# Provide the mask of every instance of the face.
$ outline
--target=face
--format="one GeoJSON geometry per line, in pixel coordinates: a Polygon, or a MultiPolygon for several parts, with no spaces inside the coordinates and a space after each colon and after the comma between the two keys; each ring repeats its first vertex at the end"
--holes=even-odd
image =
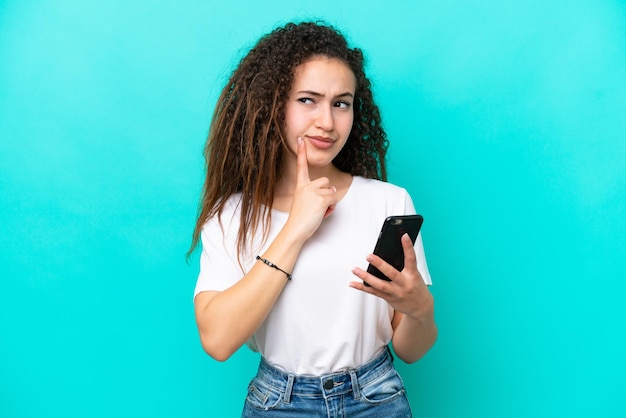
{"type": "Polygon", "coordinates": [[[293,84],[286,104],[285,119],[285,134],[294,159],[297,148],[297,140],[300,136],[306,144],[308,162],[310,167],[323,167],[329,165],[345,145],[353,124],[353,107],[356,85],[356,79],[354,74],[347,64],[340,60],[323,57],[315,57],[298,66],[295,71],[293,84]]]}

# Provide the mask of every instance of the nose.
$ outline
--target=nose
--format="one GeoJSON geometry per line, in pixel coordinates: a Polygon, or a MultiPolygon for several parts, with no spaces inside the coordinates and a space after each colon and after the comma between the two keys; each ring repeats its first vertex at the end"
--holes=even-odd
{"type": "Polygon", "coordinates": [[[333,130],[334,126],[334,117],[333,112],[331,106],[320,106],[318,115],[316,123],[319,128],[325,131],[329,131],[333,130]]]}

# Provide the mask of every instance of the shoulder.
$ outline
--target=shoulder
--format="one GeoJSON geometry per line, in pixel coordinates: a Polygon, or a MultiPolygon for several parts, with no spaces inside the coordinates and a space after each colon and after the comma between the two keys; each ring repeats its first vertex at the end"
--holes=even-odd
{"type": "Polygon", "coordinates": [[[232,227],[238,228],[241,200],[241,193],[235,193],[227,198],[221,211],[218,215],[217,213],[206,221],[203,228],[203,232],[224,228],[229,229],[232,227]]]}
{"type": "Polygon", "coordinates": [[[386,182],[379,180],[366,178],[358,176],[355,176],[353,180],[353,185],[357,191],[372,193],[378,193],[382,195],[393,196],[404,196],[409,194],[406,189],[388,182],[386,182]]]}
{"type": "Polygon", "coordinates": [[[382,206],[390,214],[396,215],[401,214],[408,214],[415,211],[412,200],[406,189],[391,183],[385,182],[378,180],[355,176],[352,183],[353,192],[353,196],[355,200],[371,208],[375,206],[382,206]]]}

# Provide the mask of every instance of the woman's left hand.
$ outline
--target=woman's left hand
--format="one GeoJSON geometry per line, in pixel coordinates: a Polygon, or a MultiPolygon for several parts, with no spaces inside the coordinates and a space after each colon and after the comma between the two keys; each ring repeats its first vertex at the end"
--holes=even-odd
{"type": "Polygon", "coordinates": [[[360,268],[354,268],[351,272],[371,286],[366,286],[361,282],[351,282],[350,286],[354,288],[379,297],[387,301],[394,310],[414,319],[419,319],[432,314],[434,302],[431,294],[424,282],[417,268],[416,255],[410,237],[405,233],[401,238],[404,255],[404,267],[402,271],[397,270],[379,257],[371,254],[366,257],[367,261],[382,272],[386,277],[390,278],[391,282],[382,280],[360,268]]]}

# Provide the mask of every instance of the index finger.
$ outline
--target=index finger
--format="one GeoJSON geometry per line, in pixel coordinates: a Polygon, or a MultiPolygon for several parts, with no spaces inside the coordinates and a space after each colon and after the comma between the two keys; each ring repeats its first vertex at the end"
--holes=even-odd
{"type": "Polygon", "coordinates": [[[299,136],[297,144],[297,184],[305,184],[311,181],[308,172],[308,163],[306,149],[306,145],[303,140],[299,136]]]}

